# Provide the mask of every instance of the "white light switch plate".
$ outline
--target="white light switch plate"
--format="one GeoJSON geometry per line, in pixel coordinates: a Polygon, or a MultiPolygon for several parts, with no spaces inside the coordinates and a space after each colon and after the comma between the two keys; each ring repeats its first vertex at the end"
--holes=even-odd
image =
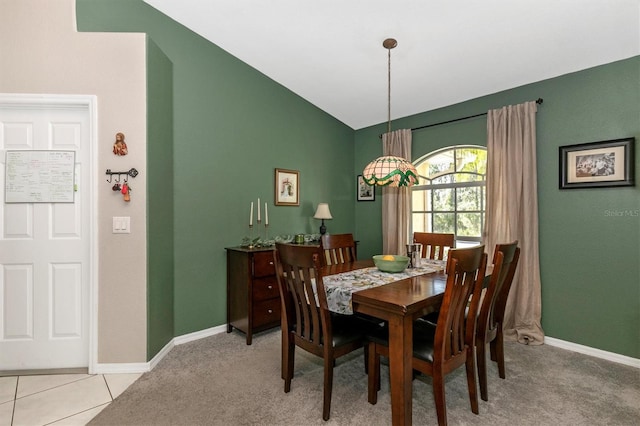
{"type": "Polygon", "coordinates": [[[130,233],[130,217],[113,217],[112,220],[113,220],[112,225],[112,233],[130,233]]]}

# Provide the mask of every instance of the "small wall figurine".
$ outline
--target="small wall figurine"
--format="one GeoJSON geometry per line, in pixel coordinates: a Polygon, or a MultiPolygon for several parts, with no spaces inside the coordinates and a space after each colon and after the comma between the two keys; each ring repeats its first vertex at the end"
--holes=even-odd
{"type": "Polygon", "coordinates": [[[116,135],[116,139],[114,144],[113,147],[113,152],[114,154],[119,156],[123,156],[128,154],[128,150],[127,146],[125,142],[125,136],[123,133],[119,132],[116,135]]]}

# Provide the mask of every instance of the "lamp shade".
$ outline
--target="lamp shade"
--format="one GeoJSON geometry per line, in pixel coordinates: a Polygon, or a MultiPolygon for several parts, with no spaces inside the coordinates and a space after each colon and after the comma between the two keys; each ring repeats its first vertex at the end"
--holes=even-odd
{"type": "Polygon", "coordinates": [[[314,217],[316,219],[332,219],[332,216],[329,207],[327,203],[319,203],[316,210],[314,217]]]}
{"type": "Polygon", "coordinates": [[[412,163],[403,158],[395,156],[382,156],[369,163],[365,168],[363,172],[363,179],[369,185],[387,186],[396,187],[412,186],[418,184],[417,171],[412,163]]]}

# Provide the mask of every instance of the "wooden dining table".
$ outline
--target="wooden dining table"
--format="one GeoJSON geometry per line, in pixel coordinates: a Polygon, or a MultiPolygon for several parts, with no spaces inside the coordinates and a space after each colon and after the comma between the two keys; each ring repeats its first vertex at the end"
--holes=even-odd
{"type": "MultiPolygon", "coordinates": [[[[413,322],[418,318],[440,308],[446,285],[446,275],[439,271],[402,279],[383,285],[358,291],[352,292],[352,307],[354,312],[366,314],[387,321],[389,326],[389,362],[392,411],[392,425],[412,425],[412,390],[413,372],[412,365],[413,343],[413,322]]],[[[362,260],[350,263],[326,266],[322,271],[323,275],[330,275],[373,266],[372,260],[362,260]]]]}

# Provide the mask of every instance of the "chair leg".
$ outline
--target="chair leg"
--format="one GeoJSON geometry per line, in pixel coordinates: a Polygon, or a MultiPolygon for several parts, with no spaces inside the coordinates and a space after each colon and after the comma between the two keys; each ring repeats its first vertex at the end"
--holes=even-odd
{"type": "Polygon", "coordinates": [[[323,413],[323,420],[329,420],[330,414],[331,401],[332,393],[333,371],[335,360],[327,357],[325,357],[324,362],[324,390],[323,413]]]}
{"type": "Polygon", "coordinates": [[[288,334],[286,330],[282,330],[281,345],[281,378],[286,381],[286,375],[288,359],[288,334]]]}
{"type": "Polygon", "coordinates": [[[376,343],[368,343],[368,402],[374,406],[377,402],[377,393],[380,387],[380,356],[376,352],[376,343]]]}
{"type": "Polygon", "coordinates": [[[483,339],[479,339],[476,343],[476,354],[477,362],[478,378],[480,390],[480,394],[483,401],[488,401],[488,394],[487,373],[486,346],[483,339]]]}
{"type": "Polygon", "coordinates": [[[478,402],[477,393],[477,389],[475,377],[476,372],[475,361],[473,353],[473,348],[468,348],[467,360],[465,364],[466,368],[468,388],[470,400],[471,409],[474,414],[479,414],[478,402]]]}
{"type": "Polygon", "coordinates": [[[497,362],[496,345],[496,340],[494,337],[494,340],[490,341],[490,357],[493,362],[497,362]]]}
{"type": "Polygon", "coordinates": [[[368,374],[369,369],[368,367],[369,351],[368,353],[369,343],[365,343],[364,346],[364,362],[365,374],[368,374]]]}
{"type": "Polygon", "coordinates": [[[502,326],[501,324],[498,326],[496,338],[494,340],[496,356],[496,360],[498,364],[499,378],[505,379],[506,375],[505,372],[504,351],[502,326]]]}
{"type": "Polygon", "coordinates": [[[436,408],[437,417],[439,426],[447,426],[446,400],[445,395],[444,381],[444,377],[441,372],[434,372],[432,377],[433,391],[436,408]]]}
{"type": "Polygon", "coordinates": [[[295,346],[290,340],[286,345],[286,347],[283,347],[282,354],[283,357],[282,364],[283,371],[282,372],[283,379],[285,380],[284,392],[286,393],[290,392],[291,386],[291,382],[293,377],[295,356],[295,346]]]}

